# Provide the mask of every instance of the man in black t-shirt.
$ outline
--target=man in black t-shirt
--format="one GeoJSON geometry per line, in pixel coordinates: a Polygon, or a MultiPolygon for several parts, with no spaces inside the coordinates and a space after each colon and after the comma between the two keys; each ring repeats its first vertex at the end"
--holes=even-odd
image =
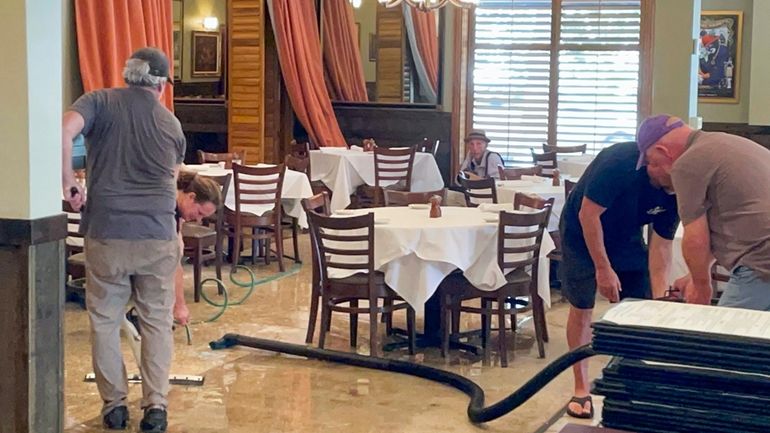
{"type": "MultiPolygon", "coordinates": [[[[570,350],[590,342],[590,325],[597,290],[612,303],[624,298],[648,298],[662,296],[669,285],[668,279],[672,255],[672,243],[679,221],[675,196],[652,184],[646,170],[636,170],[639,151],[635,142],[616,144],[600,152],[587,169],[567,199],[560,222],[563,256],[563,261],[560,268],[563,294],[571,304],[567,327],[567,336],[570,350]],[[642,227],[650,223],[653,229],[649,252],[642,235],[642,227]]],[[[590,399],[587,375],[587,360],[573,366],[575,381],[575,394],[568,406],[568,412],[571,416],[586,418],[593,416],[593,406],[590,399]]]]}

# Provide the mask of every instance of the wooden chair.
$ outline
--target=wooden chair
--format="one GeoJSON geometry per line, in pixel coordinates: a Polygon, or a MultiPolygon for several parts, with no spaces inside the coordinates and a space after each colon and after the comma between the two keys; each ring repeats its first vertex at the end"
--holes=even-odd
{"type": "Polygon", "coordinates": [[[269,242],[274,239],[276,246],[276,255],[280,272],[285,272],[283,248],[281,195],[285,171],[285,166],[281,164],[271,167],[249,167],[234,163],[233,168],[235,191],[235,210],[225,209],[225,220],[227,224],[228,232],[234,241],[233,252],[233,266],[239,263],[242,239],[252,239],[252,252],[254,256],[257,241],[267,241],[267,247],[265,253],[265,263],[269,264],[270,253],[269,242]],[[272,205],[272,209],[260,216],[252,213],[242,211],[242,205],[272,205]],[[244,233],[243,228],[249,228],[249,233],[244,233]]]}
{"type": "Polygon", "coordinates": [[[200,164],[207,163],[212,163],[225,162],[225,169],[231,169],[234,162],[240,161],[241,164],[245,164],[245,151],[238,152],[222,153],[210,153],[199,150],[197,151],[198,161],[200,164]]]}
{"type": "Polygon", "coordinates": [[[287,169],[297,171],[305,174],[309,180],[310,176],[310,161],[309,157],[302,158],[291,154],[287,154],[284,159],[284,163],[287,169]]]}
{"type": "Polygon", "coordinates": [[[411,191],[411,181],[416,148],[413,146],[406,148],[388,148],[376,147],[374,150],[374,160],[375,182],[375,186],[363,185],[359,187],[357,196],[359,205],[363,207],[376,206],[380,206],[384,203],[383,194],[383,189],[406,191],[411,191]]]}
{"type": "Polygon", "coordinates": [[[516,313],[516,308],[505,301],[510,298],[514,299],[518,296],[530,296],[534,320],[536,337],[540,357],[544,358],[545,312],[542,300],[537,291],[537,282],[539,255],[542,238],[551,211],[550,206],[545,209],[530,213],[516,213],[500,212],[500,220],[498,226],[498,265],[505,275],[507,283],[498,289],[491,291],[477,289],[460,273],[452,273],[442,282],[440,302],[442,345],[441,352],[444,357],[448,351],[450,334],[449,313],[458,306],[461,312],[482,314],[482,342],[485,358],[488,353],[488,344],[490,340],[491,316],[496,314],[498,318],[498,342],[502,368],[508,366],[505,317],[516,313]],[[481,307],[463,306],[461,302],[477,298],[481,300],[481,307]],[[511,258],[509,254],[517,254],[516,259],[511,258]]]}
{"type": "Polygon", "coordinates": [[[568,179],[564,179],[565,200],[570,194],[574,188],[577,184],[577,182],[572,181],[568,179]]]}
{"type": "Polygon", "coordinates": [[[587,149],[587,144],[572,146],[567,146],[549,145],[543,142],[542,147],[544,152],[554,152],[558,154],[577,153],[581,154],[585,154],[587,149]]]}
{"type": "Polygon", "coordinates": [[[437,152],[440,145],[440,140],[431,141],[427,138],[424,138],[421,144],[417,145],[417,152],[428,153],[432,154],[435,156],[437,152]]]}
{"type": "Polygon", "coordinates": [[[386,285],[383,273],[374,269],[374,217],[373,213],[347,218],[338,218],[326,217],[310,211],[308,217],[315,255],[319,265],[321,296],[321,331],[319,339],[319,347],[324,348],[326,332],[330,327],[332,311],[350,314],[350,347],[357,347],[357,324],[358,314],[369,314],[370,336],[370,355],[375,356],[379,355],[378,333],[378,314],[406,309],[409,340],[409,353],[414,354],[416,335],[414,309],[400,299],[394,291],[386,285]],[[333,278],[328,274],[333,269],[351,270],[356,272],[352,275],[342,278],[333,278]],[[367,308],[359,308],[358,301],[368,301],[367,308]],[[384,300],[384,306],[379,306],[380,300],[384,300]],[[348,307],[343,306],[344,303],[349,303],[348,307]]]}
{"type": "MultiPolygon", "coordinates": [[[[183,224],[181,230],[184,246],[184,256],[191,259],[193,269],[194,293],[194,302],[200,302],[200,285],[203,262],[213,259],[215,260],[215,270],[217,279],[222,279],[222,264],[224,232],[224,203],[217,209],[214,216],[205,220],[203,225],[192,222],[183,224]]],[[[207,176],[220,185],[222,198],[224,202],[231,182],[232,174],[228,174],[220,176],[207,176]]]]}
{"type": "Polygon", "coordinates": [[[558,169],[557,156],[557,152],[546,152],[541,154],[537,154],[532,148],[531,150],[532,157],[533,159],[533,163],[542,167],[542,176],[547,177],[553,177],[553,170],[558,169]]]}
{"type": "Polygon", "coordinates": [[[464,194],[467,207],[477,207],[480,203],[473,200],[491,200],[491,203],[498,203],[496,187],[496,180],[493,178],[489,178],[477,180],[470,180],[461,173],[459,177],[459,181],[464,194]]]}
{"type": "Polygon", "coordinates": [[[425,204],[429,203],[429,199],[435,195],[442,197],[442,204],[446,204],[446,189],[436,190],[438,191],[422,192],[415,192],[397,191],[385,189],[383,192],[384,194],[384,206],[406,206],[410,204],[425,204]]]}
{"type": "Polygon", "coordinates": [[[500,176],[500,180],[520,180],[524,175],[533,176],[540,176],[542,173],[542,166],[536,165],[531,167],[515,168],[506,168],[502,166],[498,166],[500,176]]]}
{"type": "Polygon", "coordinates": [[[311,177],[311,162],[309,150],[310,143],[298,144],[293,140],[290,146],[290,153],[285,156],[284,162],[287,168],[288,169],[301,172],[305,174],[310,182],[311,188],[314,194],[318,194],[325,192],[331,196],[331,192],[321,180],[313,181],[311,177]]]}
{"type": "MultiPolygon", "coordinates": [[[[317,318],[319,299],[321,295],[319,263],[314,253],[312,253],[311,268],[312,272],[311,281],[311,302],[308,321],[308,326],[306,338],[306,343],[311,344],[313,339],[317,318]]],[[[329,194],[323,192],[301,200],[301,204],[306,214],[313,212],[323,216],[331,216],[330,199],[329,194]]],[[[315,247],[313,246],[314,240],[312,236],[310,237],[311,247],[311,251],[315,252],[315,247]]]]}
{"type": "Polygon", "coordinates": [[[84,236],[79,233],[80,213],[73,209],[68,201],[62,199],[62,210],[67,216],[67,237],[65,241],[65,257],[66,261],[65,268],[66,275],[76,279],[85,277],[85,264],[84,241],[84,236]]]}

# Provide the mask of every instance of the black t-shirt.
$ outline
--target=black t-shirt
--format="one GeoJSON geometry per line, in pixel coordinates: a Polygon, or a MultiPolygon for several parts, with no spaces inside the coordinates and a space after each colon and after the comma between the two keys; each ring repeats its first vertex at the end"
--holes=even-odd
{"type": "Polygon", "coordinates": [[[639,153],[636,143],[628,142],[613,145],[600,152],[587,169],[569,196],[563,209],[560,226],[564,259],[562,272],[567,276],[586,277],[594,273],[594,266],[586,245],[578,216],[584,196],[606,209],[601,218],[605,246],[610,263],[615,271],[632,271],[643,270],[648,267],[647,249],[642,236],[642,226],[651,223],[656,233],[665,239],[673,239],[679,223],[675,196],[651,185],[646,169],[636,170],[639,153]]]}

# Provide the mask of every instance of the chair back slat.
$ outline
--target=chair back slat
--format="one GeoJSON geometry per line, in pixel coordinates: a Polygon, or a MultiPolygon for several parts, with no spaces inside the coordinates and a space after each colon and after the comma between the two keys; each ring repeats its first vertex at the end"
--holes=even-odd
{"type": "Polygon", "coordinates": [[[237,216],[240,217],[242,205],[273,205],[276,217],[280,219],[281,199],[284,175],[285,175],[285,166],[281,164],[275,166],[255,167],[245,166],[238,164],[234,164],[233,169],[235,188],[235,211],[237,216]]]}
{"type": "Polygon", "coordinates": [[[565,179],[564,181],[565,199],[569,196],[572,191],[577,184],[577,182],[574,182],[568,179],[565,179]]]}
{"type": "Polygon", "coordinates": [[[292,154],[285,155],[284,163],[287,169],[300,172],[305,174],[309,180],[310,172],[310,158],[308,153],[306,157],[299,157],[292,154]]]}
{"type": "Polygon", "coordinates": [[[493,178],[488,178],[477,180],[470,180],[461,174],[459,180],[464,194],[467,207],[478,207],[479,204],[485,202],[498,203],[495,179],[493,178]]]}
{"type": "Polygon", "coordinates": [[[574,146],[566,146],[550,145],[546,143],[542,143],[543,152],[554,152],[558,154],[563,154],[574,153],[585,154],[587,149],[587,144],[578,145],[574,146]]]}
{"type": "Polygon", "coordinates": [[[314,211],[324,216],[330,216],[331,212],[330,205],[330,199],[329,194],[325,191],[307,198],[301,199],[301,204],[305,213],[312,211],[314,211]]]}
{"type": "Polygon", "coordinates": [[[502,166],[498,166],[501,181],[502,180],[520,180],[524,175],[535,176],[540,176],[542,173],[543,167],[539,165],[528,167],[506,168],[502,166]]]}
{"type": "Polygon", "coordinates": [[[558,168],[557,157],[557,152],[545,152],[541,154],[536,153],[534,149],[531,149],[532,158],[534,164],[542,167],[542,176],[547,177],[553,177],[553,170],[558,168]]]}
{"type": "Polygon", "coordinates": [[[387,148],[377,147],[374,149],[375,179],[375,187],[384,187],[381,181],[396,181],[406,191],[411,191],[411,181],[416,147],[412,146],[407,148],[387,148]]]}
{"type": "Polygon", "coordinates": [[[544,209],[536,210],[532,212],[520,212],[510,213],[504,211],[500,212],[498,231],[498,265],[505,274],[506,270],[531,268],[530,276],[537,275],[542,236],[546,229],[548,219],[551,213],[551,205],[547,204],[544,209]]]}
{"type": "Polygon", "coordinates": [[[335,269],[360,270],[368,273],[368,282],[371,290],[374,286],[374,215],[370,213],[364,215],[342,218],[323,216],[311,210],[308,214],[308,219],[315,259],[319,265],[318,267],[319,279],[322,285],[330,284],[329,271],[335,269]]]}
{"type": "Polygon", "coordinates": [[[440,196],[442,199],[442,203],[446,203],[446,189],[436,190],[438,191],[422,192],[415,192],[397,191],[386,189],[384,191],[384,202],[385,206],[406,206],[410,204],[425,204],[429,203],[430,198],[436,195],[440,196]]]}
{"type": "Polygon", "coordinates": [[[245,151],[222,153],[215,153],[205,152],[201,150],[197,151],[198,162],[202,164],[207,163],[225,162],[225,168],[230,169],[234,163],[245,164],[245,151]]]}

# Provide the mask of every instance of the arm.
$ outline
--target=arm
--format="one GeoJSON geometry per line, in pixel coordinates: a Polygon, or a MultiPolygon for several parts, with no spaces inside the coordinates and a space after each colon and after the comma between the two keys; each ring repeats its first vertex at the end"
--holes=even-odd
{"type": "Polygon", "coordinates": [[[661,236],[653,229],[649,247],[649,272],[653,298],[658,298],[664,296],[669,284],[668,280],[670,272],[672,260],[672,241],[661,236]]]}
{"type": "Polygon", "coordinates": [[[69,202],[75,210],[79,210],[85,201],[85,194],[82,187],[76,182],[72,165],[72,150],[74,138],[82,132],[85,122],[81,114],[75,111],[68,111],[64,113],[62,124],[62,185],[64,198],[69,202]],[[78,192],[74,197],[71,193],[71,188],[75,188],[78,192]]]}
{"type": "Polygon", "coordinates": [[[596,270],[597,288],[601,294],[612,302],[619,302],[620,282],[610,263],[604,244],[603,230],[600,217],[606,209],[587,197],[584,196],[579,214],[579,218],[585,241],[596,270]]]}
{"type": "Polygon", "coordinates": [[[684,226],[684,235],[682,248],[685,261],[690,271],[692,282],[687,288],[685,294],[686,301],[691,303],[710,304],[712,292],[711,283],[711,267],[715,260],[711,254],[710,235],[707,217],[705,214],[684,226]]]}

